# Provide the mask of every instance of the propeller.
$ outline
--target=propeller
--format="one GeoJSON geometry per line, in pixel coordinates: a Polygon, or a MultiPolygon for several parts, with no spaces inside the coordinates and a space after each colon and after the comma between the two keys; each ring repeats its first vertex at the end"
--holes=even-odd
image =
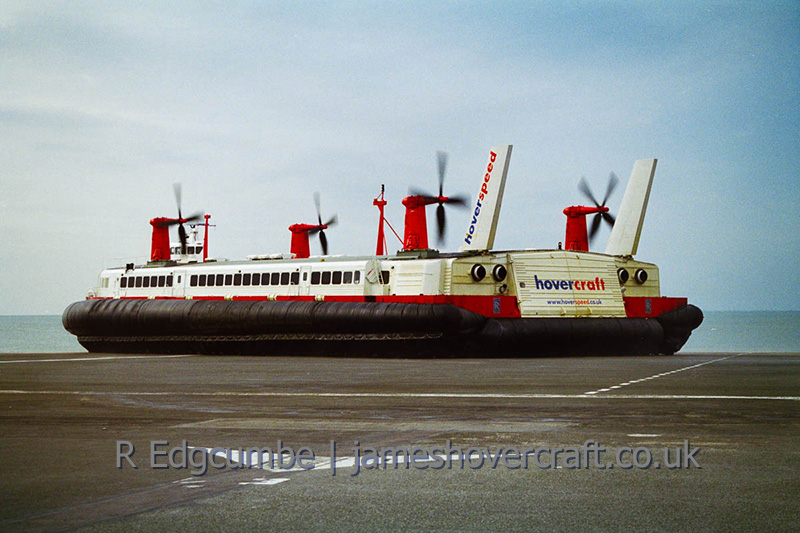
{"type": "Polygon", "coordinates": [[[437,157],[438,180],[439,182],[438,196],[433,196],[426,192],[415,189],[410,190],[412,196],[417,196],[427,202],[438,204],[436,211],[437,229],[437,238],[439,243],[443,242],[446,229],[446,216],[444,204],[450,204],[459,207],[466,207],[468,202],[467,196],[461,195],[451,196],[447,197],[443,195],[443,185],[446,172],[447,160],[447,153],[438,150],[437,157]]]}
{"type": "Polygon", "coordinates": [[[328,242],[323,227],[324,226],[330,227],[338,222],[338,217],[334,214],[328,221],[323,224],[321,215],[320,200],[320,196],[319,192],[314,192],[314,200],[318,216],[318,223],[320,227],[309,232],[314,233],[319,232],[319,237],[323,255],[328,255],[328,242]]]}
{"type": "Polygon", "coordinates": [[[187,251],[187,235],[183,223],[190,223],[201,219],[203,215],[202,211],[195,213],[189,217],[183,219],[181,206],[182,200],[182,192],[180,183],[173,183],[174,191],[178,213],[178,218],[165,223],[166,226],[178,225],[178,232],[181,245],[181,254],[185,255],[187,251]]]}
{"type": "Polygon", "coordinates": [[[581,178],[578,185],[579,190],[594,203],[596,207],[603,210],[596,213],[593,219],[589,233],[589,239],[592,240],[599,229],[602,221],[605,220],[612,228],[615,222],[615,217],[610,214],[606,208],[606,204],[612,193],[616,187],[619,181],[616,175],[612,172],[609,177],[606,193],[601,203],[597,201],[588,185],[585,176],[581,178]]]}

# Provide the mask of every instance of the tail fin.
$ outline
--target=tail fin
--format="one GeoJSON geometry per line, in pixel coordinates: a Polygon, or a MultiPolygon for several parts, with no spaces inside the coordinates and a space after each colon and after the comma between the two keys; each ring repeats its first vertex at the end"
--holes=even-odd
{"type": "Polygon", "coordinates": [[[630,256],[636,254],[648,202],[657,161],[656,159],[643,159],[636,161],[623,198],[618,215],[610,236],[605,253],[609,255],[630,256]]]}
{"type": "Polygon", "coordinates": [[[512,145],[502,145],[491,148],[489,158],[480,185],[470,220],[460,251],[473,251],[488,250],[493,247],[509,163],[512,149],[512,145]]]}

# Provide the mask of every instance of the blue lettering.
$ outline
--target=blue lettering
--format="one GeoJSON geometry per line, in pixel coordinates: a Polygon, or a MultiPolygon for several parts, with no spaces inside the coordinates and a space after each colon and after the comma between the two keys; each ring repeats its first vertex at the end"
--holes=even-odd
{"type": "Polygon", "coordinates": [[[541,280],[534,274],[534,280],[536,288],[542,290],[586,290],[595,291],[604,290],[604,280],[597,278],[590,281],[582,280],[541,280]]]}

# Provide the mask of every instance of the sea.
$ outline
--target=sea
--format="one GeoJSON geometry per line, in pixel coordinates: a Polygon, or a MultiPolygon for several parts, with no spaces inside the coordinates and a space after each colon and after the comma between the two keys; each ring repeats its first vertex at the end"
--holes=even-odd
{"type": "MultiPolygon", "coordinates": [[[[800,311],[710,311],[704,313],[705,317],[701,326],[694,332],[681,352],[723,353],[742,352],[777,353],[800,353],[800,311]]],[[[0,316],[0,353],[44,353],[85,352],[75,338],[63,328],[60,315],[26,315],[22,316],[0,316]]]]}

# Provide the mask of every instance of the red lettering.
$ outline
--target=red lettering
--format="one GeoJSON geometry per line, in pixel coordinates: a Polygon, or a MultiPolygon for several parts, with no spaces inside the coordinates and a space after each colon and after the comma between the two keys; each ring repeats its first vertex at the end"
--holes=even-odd
{"type": "Polygon", "coordinates": [[[486,181],[481,187],[481,192],[484,194],[488,194],[488,189],[486,181]]]}
{"type": "Polygon", "coordinates": [[[492,162],[491,164],[490,162],[487,168],[487,170],[490,174],[492,172],[493,168],[492,162]]]}
{"type": "Polygon", "coordinates": [[[490,161],[491,163],[495,162],[497,153],[491,152],[490,153],[490,161]]]}

